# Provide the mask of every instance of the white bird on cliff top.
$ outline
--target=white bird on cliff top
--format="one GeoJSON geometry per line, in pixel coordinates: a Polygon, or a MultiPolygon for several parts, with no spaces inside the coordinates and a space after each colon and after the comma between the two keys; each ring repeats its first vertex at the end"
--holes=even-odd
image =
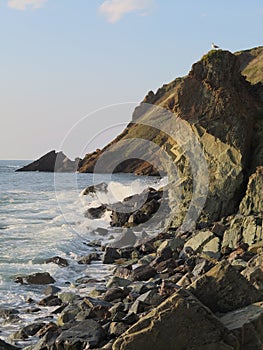
{"type": "Polygon", "coordinates": [[[218,46],[213,43],[211,45],[213,50],[214,49],[218,49],[220,47],[218,46]]]}

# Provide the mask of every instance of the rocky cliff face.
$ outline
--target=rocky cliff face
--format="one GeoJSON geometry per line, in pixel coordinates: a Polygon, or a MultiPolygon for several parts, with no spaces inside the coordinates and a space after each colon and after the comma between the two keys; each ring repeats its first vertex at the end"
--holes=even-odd
{"type": "MultiPolygon", "coordinates": [[[[177,227],[181,224],[190,206],[193,212],[198,212],[198,201],[193,202],[193,192],[195,185],[195,174],[193,174],[193,162],[198,172],[198,157],[193,156],[196,151],[190,144],[192,140],[182,140],[182,136],[179,131],[174,131],[172,136],[164,124],[168,121],[163,119],[160,112],[158,122],[151,122],[158,119],[149,106],[155,105],[170,113],[170,122],[174,123],[175,118],[181,119],[201,146],[208,169],[207,170],[208,180],[208,190],[205,207],[202,213],[202,220],[209,221],[217,220],[237,211],[241,200],[245,193],[249,176],[263,163],[263,95],[261,62],[263,47],[242,52],[235,55],[227,51],[219,50],[212,50],[193,66],[190,72],[186,77],[177,79],[161,88],[155,93],[149,92],[140,106],[135,109],[131,123],[114,141],[103,149],[85,157],[80,164],[79,172],[93,171],[97,160],[113,146],[112,159],[117,165],[114,171],[127,172],[133,172],[137,174],[156,174],[160,165],[161,152],[166,151],[176,168],[176,181],[180,180],[182,197],[178,200],[178,189],[175,182],[170,191],[171,205],[174,209],[173,225],[177,227]],[[140,139],[151,141],[158,145],[155,152],[149,152],[146,145],[140,139]],[[133,138],[137,139],[137,146],[133,145],[129,147],[123,142],[133,138]],[[126,161],[119,163],[113,157],[120,154],[125,155],[126,161]],[[138,154],[142,160],[148,152],[147,161],[135,159],[134,154],[138,154]],[[194,158],[189,160],[189,153],[194,158]]],[[[104,164],[103,170],[107,172],[112,170],[110,162],[104,164]]],[[[202,202],[203,195],[199,193],[198,200],[202,202]]]]}

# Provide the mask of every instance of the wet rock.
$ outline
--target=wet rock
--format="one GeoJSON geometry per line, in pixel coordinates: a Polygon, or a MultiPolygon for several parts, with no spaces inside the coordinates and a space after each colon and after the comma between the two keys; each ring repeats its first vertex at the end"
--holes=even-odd
{"type": "Polygon", "coordinates": [[[56,340],[56,345],[57,349],[83,349],[87,348],[92,349],[98,347],[105,336],[104,332],[102,328],[96,321],[92,320],[85,320],[78,323],[74,326],[69,329],[64,331],[60,334],[56,340]]]}
{"type": "Polygon", "coordinates": [[[54,295],[58,294],[61,290],[60,288],[53,286],[48,286],[43,292],[43,294],[48,295],[54,295]]]}
{"type": "Polygon", "coordinates": [[[155,276],[156,274],[156,270],[152,267],[148,265],[142,265],[144,266],[140,266],[133,270],[131,274],[131,280],[134,281],[146,281],[155,276]]]}
{"type": "Polygon", "coordinates": [[[233,267],[225,261],[219,263],[205,274],[191,284],[187,289],[201,301],[205,305],[209,307],[214,312],[226,313],[259,301],[263,300],[263,294],[261,293],[253,286],[233,267]]]}
{"type": "Polygon", "coordinates": [[[88,209],[85,213],[84,216],[89,219],[93,220],[94,219],[100,219],[105,213],[107,209],[108,208],[104,205],[101,205],[101,206],[93,208],[93,207],[88,209]]]}
{"type": "Polygon", "coordinates": [[[44,263],[52,263],[56,264],[61,267],[67,267],[69,265],[67,260],[58,256],[57,256],[44,260],[44,263]]]}
{"type": "Polygon", "coordinates": [[[232,340],[229,336],[229,332],[217,318],[192,295],[189,292],[181,290],[170,297],[143,317],[116,340],[113,345],[113,350],[143,350],[147,349],[170,350],[179,349],[177,350],[190,349],[205,349],[210,350],[215,349],[220,350],[234,349],[235,339],[232,340]]]}
{"type": "Polygon", "coordinates": [[[75,293],[71,292],[62,292],[58,294],[59,297],[63,303],[72,303],[72,302],[77,300],[81,298],[75,293]]]}
{"type": "Polygon", "coordinates": [[[107,187],[108,187],[107,183],[103,182],[95,185],[88,186],[86,189],[83,190],[81,194],[83,195],[87,195],[94,194],[98,191],[99,192],[107,192],[107,187]]]}
{"type": "Polygon", "coordinates": [[[123,267],[119,266],[115,268],[113,272],[114,274],[114,276],[121,278],[128,279],[131,273],[132,269],[132,265],[127,265],[129,266],[123,267]]]}
{"type": "Polygon", "coordinates": [[[43,299],[38,302],[38,305],[43,306],[58,306],[62,304],[62,300],[56,296],[52,295],[49,296],[43,299]]]}
{"type": "Polygon", "coordinates": [[[241,309],[228,313],[219,319],[230,331],[234,333],[239,340],[240,344],[240,350],[248,350],[246,349],[261,350],[263,347],[263,303],[259,302],[248,306],[242,309],[241,309]]]}
{"type": "Polygon", "coordinates": [[[83,256],[78,262],[78,264],[89,264],[93,261],[99,261],[100,259],[100,257],[98,253],[91,253],[86,256],[83,256]]]}
{"type": "Polygon", "coordinates": [[[45,273],[36,273],[31,275],[25,276],[18,276],[15,280],[16,283],[27,284],[33,284],[38,285],[51,284],[55,282],[54,278],[47,272],[43,272],[45,273]]]}
{"type": "Polygon", "coordinates": [[[49,324],[41,330],[37,334],[41,337],[39,341],[33,348],[33,350],[55,350],[55,341],[58,336],[60,333],[59,329],[54,323],[50,323],[52,324],[49,324]]]}
{"type": "Polygon", "coordinates": [[[2,319],[9,321],[10,319],[10,321],[18,318],[18,314],[19,314],[18,310],[17,310],[13,308],[0,308],[0,318],[4,318],[2,319]]]}
{"type": "Polygon", "coordinates": [[[40,328],[41,330],[45,324],[46,323],[34,323],[24,327],[18,331],[14,333],[11,337],[12,339],[17,340],[23,340],[35,335],[39,332],[40,328]]]}
{"type": "Polygon", "coordinates": [[[115,260],[122,258],[117,249],[117,248],[110,247],[106,247],[106,249],[103,256],[102,261],[103,264],[111,264],[115,262],[115,260]]]}

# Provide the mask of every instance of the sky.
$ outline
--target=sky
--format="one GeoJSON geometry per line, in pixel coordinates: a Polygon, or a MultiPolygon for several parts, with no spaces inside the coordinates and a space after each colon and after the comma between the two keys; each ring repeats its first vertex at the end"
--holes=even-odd
{"type": "Polygon", "coordinates": [[[219,1],[203,0],[72,0],[0,0],[0,141],[0,159],[35,159],[52,149],[63,150],[72,158],[107,144],[131,119],[132,108],[142,100],[149,90],[155,91],[164,84],[171,81],[177,77],[186,75],[194,62],[198,61],[211,47],[212,42],[232,52],[263,45],[263,0],[223,0],[219,1]]]}

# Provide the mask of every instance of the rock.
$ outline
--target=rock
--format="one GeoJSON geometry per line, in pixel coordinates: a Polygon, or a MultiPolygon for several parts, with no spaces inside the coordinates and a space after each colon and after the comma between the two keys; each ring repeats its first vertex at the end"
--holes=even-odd
{"type": "Polygon", "coordinates": [[[129,294],[129,290],[120,288],[112,288],[108,290],[107,291],[103,297],[104,300],[108,302],[111,302],[117,299],[121,299],[122,300],[129,294]]]}
{"type": "Polygon", "coordinates": [[[263,253],[260,253],[260,254],[253,257],[248,263],[246,268],[242,271],[242,275],[252,284],[263,293],[263,253]]]}
{"type": "Polygon", "coordinates": [[[78,262],[78,264],[89,264],[93,261],[99,261],[100,259],[100,257],[98,253],[91,253],[86,256],[81,257],[81,258],[78,262]]]}
{"type": "Polygon", "coordinates": [[[61,291],[61,289],[57,287],[50,285],[52,286],[48,286],[43,292],[43,294],[48,295],[55,295],[61,291]]]}
{"type": "Polygon", "coordinates": [[[151,290],[141,295],[136,299],[141,302],[142,302],[147,305],[154,306],[158,305],[163,299],[157,292],[156,290],[151,290]]]}
{"type": "Polygon", "coordinates": [[[126,331],[129,327],[127,324],[120,322],[111,322],[109,332],[109,334],[117,337],[119,336],[126,331]]]}
{"type": "Polygon", "coordinates": [[[16,170],[17,171],[29,171],[52,172],[74,172],[77,170],[80,159],[76,157],[75,161],[72,161],[68,158],[66,156],[63,152],[57,152],[54,150],[52,150],[40,158],[33,162],[21,168],[16,170]]]}
{"type": "Polygon", "coordinates": [[[142,265],[144,266],[140,266],[133,270],[131,274],[131,280],[134,281],[146,281],[155,276],[156,274],[156,270],[152,267],[148,265],[142,265]]]}
{"type": "Polygon", "coordinates": [[[237,272],[235,268],[225,261],[222,261],[215,266],[202,276],[191,284],[187,289],[201,301],[205,305],[210,308],[213,312],[226,313],[259,301],[263,300],[263,294],[261,293],[246,280],[241,274],[237,272]]]}
{"type": "Polygon", "coordinates": [[[74,301],[78,300],[80,298],[76,293],[70,292],[64,291],[66,292],[62,292],[58,294],[58,295],[60,299],[63,303],[72,303],[74,301]]]}
{"type": "Polygon", "coordinates": [[[240,344],[239,350],[248,350],[246,349],[261,350],[263,347],[263,331],[262,333],[263,325],[263,302],[259,302],[248,306],[244,308],[228,313],[220,318],[220,321],[233,333],[234,333],[239,340],[240,344]]]}
{"type": "Polygon", "coordinates": [[[43,272],[45,273],[36,273],[31,275],[25,276],[21,276],[17,277],[15,281],[16,283],[27,284],[43,285],[48,284],[54,283],[55,281],[51,275],[47,272],[43,272]]]}
{"type": "Polygon", "coordinates": [[[13,334],[11,337],[12,339],[17,340],[24,340],[31,336],[37,335],[35,334],[46,325],[44,324],[46,323],[41,323],[37,322],[39,323],[34,323],[26,326],[21,329],[13,334]]]}
{"type": "Polygon", "coordinates": [[[68,323],[69,322],[74,320],[77,315],[80,311],[80,308],[77,306],[71,304],[64,308],[64,309],[58,316],[57,322],[58,326],[62,326],[68,323]]]}
{"type": "Polygon", "coordinates": [[[119,266],[115,268],[113,274],[114,272],[114,276],[121,278],[128,279],[132,271],[132,267],[133,266],[129,265],[125,267],[123,267],[119,266]]]}
{"type": "Polygon", "coordinates": [[[120,259],[121,256],[118,251],[117,248],[110,247],[106,247],[105,253],[104,253],[102,261],[103,264],[111,264],[115,262],[115,260],[120,259]]]}
{"type": "Polygon", "coordinates": [[[250,176],[247,187],[247,190],[245,196],[242,201],[240,205],[240,213],[247,216],[261,214],[262,216],[263,210],[263,195],[262,197],[263,189],[263,166],[259,166],[261,167],[257,167],[256,172],[250,176]]]}
{"type": "Polygon", "coordinates": [[[56,345],[57,349],[83,349],[87,348],[92,349],[98,347],[105,336],[104,332],[102,328],[96,321],[92,320],[85,320],[78,323],[74,326],[69,329],[64,331],[60,334],[56,340],[56,345]]]}
{"type": "Polygon", "coordinates": [[[199,231],[191,238],[185,243],[185,246],[190,247],[196,252],[198,253],[202,253],[202,252],[213,258],[217,259],[221,256],[220,249],[220,242],[219,238],[215,236],[212,232],[208,231],[199,231]]]}
{"type": "Polygon", "coordinates": [[[82,191],[81,194],[83,195],[87,195],[94,194],[98,191],[99,192],[107,192],[108,184],[104,182],[94,185],[89,186],[82,191]]]}
{"type": "Polygon", "coordinates": [[[20,347],[14,346],[5,342],[4,340],[0,339],[0,350],[14,350],[21,349],[20,347]]]}
{"type": "Polygon", "coordinates": [[[170,247],[173,252],[177,252],[177,251],[182,249],[185,243],[185,240],[179,237],[174,237],[176,238],[168,239],[162,242],[160,246],[158,247],[157,252],[157,253],[167,247],[170,247]]]}
{"type": "Polygon", "coordinates": [[[138,322],[132,326],[115,341],[113,345],[113,350],[143,350],[147,349],[164,350],[181,350],[186,349],[201,350],[220,350],[235,349],[236,339],[230,337],[230,333],[216,317],[193,296],[189,292],[181,290],[167,299],[161,304],[144,316],[142,316],[138,322]]]}
{"type": "Polygon", "coordinates": [[[86,304],[89,308],[93,308],[97,306],[105,307],[109,309],[112,307],[112,304],[109,302],[102,300],[89,297],[86,297],[84,300],[85,306],[86,304]]]}
{"type": "Polygon", "coordinates": [[[131,283],[131,281],[126,279],[115,276],[113,277],[111,277],[108,281],[106,285],[107,288],[120,287],[126,287],[130,285],[131,283]]]}
{"type": "Polygon", "coordinates": [[[38,302],[38,305],[43,306],[57,306],[62,304],[62,300],[56,296],[52,295],[49,296],[43,299],[38,302]]]}
{"type": "Polygon", "coordinates": [[[131,306],[129,310],[129,314],[133,313],[136,314],[136,315],[141,313],[145,311],[146,304],[141,301],[137,299],[131,306]]]}
{"type": "Polygon", "coordinates": [[[92,207],[87,210],[84,215],[87,218],[92,220],[94,219],[98,219],[102,218],[102,217],[105,213],[107,209],[105,205],[102,205],[98,207],[92,207]]]}
{"type": "Polygon", "coordinates": [[[133,312],[129,312],[122,320],[125,324],[130,325],[134,324],[135,323],[139,320],[139,316],[133,312]]]}
{"type": "Polygon", "coordinates": [[[67,260],[58,256],[57,256],[44,260],[44,263],[53,263],[59,265],[61,267],[67,267],[69,265],[67,260]]]}

